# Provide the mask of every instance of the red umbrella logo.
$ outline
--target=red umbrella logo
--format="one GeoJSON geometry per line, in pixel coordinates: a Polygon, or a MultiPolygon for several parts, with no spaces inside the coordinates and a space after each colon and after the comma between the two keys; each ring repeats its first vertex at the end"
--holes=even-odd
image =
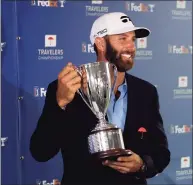
{"type": "Polygon", "coordinates": [[[49,42],[50,40],[50,45],[52,45],[52,41],[55,39],[52,37],[48,37],[49,42]]]}
{"type": "Polygon", "coordinates": [[[147,131],[144,127],[140,127],[138,130],[139,133],[140,131],[141,135],[141,139],[143,139],[143,133],[146,133],[147,131]]]}

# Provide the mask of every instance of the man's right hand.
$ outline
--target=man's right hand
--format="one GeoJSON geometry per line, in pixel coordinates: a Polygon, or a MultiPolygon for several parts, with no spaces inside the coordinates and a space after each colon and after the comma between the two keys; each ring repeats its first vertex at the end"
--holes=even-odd
{"type": "Polygon", "coordinates": [[[77,72],[72,64],[73,63],[68,63],[59,74],[58,77],[58,86],[57,90],[56,95],[57,102],[60,107],[64,107],[65,106],[72,101],[74,97],[76,92],[81,86],[81,78],[77,72]]]}

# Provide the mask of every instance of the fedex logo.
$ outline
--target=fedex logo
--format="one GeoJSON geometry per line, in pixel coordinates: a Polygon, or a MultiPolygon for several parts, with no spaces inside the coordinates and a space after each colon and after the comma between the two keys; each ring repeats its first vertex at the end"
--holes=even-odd
{"type": "Polygon", "coordinates": [[[35,86],[34,89],[34,97],[45,97],[46,95],[46,91],[47,93],[46,89],[41,87],[35,86]]]}
{"type": "Polygon", "coordinates": [[[181,134],[188,133],[192,132],[192,128],[193,126],[192,125],[188,126],[190,125],[181,125],[183,126],[175,125],[174,127],[172,124],[170,130],[172,134],[181,134]]]}
{"type": "Polygon", "coordinates": [[[49,7],[62,7],[63,9],[64,5],[64,2],[65,4],[66,0],[32,0],[31,3],[32,6],[36,6],[49,7]]]}
{"type": "Polygon", "coordinates": [[[147,4],[141,3],[137,4],[133,2],[126,2],[126,7],[127,11],[143,12],[154,12],[155,5],[153,4],[147,4]]]}
{"type": "Polygon", "coordinates": [[[192,54],[192,46],[184,47],[186,46],[182,45],[179,47],[178,47],[175,45],[168,45],[168,51],[169,53],[180,54],[190,54],[188,53],[192,54]]]}
{"type": "Polygon", "coordinates": [[[53,179],[53,181],[51,182],[47,182],[46,180],[40,181],[42,180],[36,180],[36,185],[60,185],[61,184],[59,180],[57,179],[53,179]]]}
{"type": "Polygon", "coordinates": [[[93,44],[90,44],[82,43],[82,52],[87,53],[95,53],[94,48],[92,45],[93,44]]]}
{"type": "Polygon", "coordinates": [[[4,147],[6,142],[8,139],[8,137],[2,137],[1,140],[1,147],[4,147]]]}

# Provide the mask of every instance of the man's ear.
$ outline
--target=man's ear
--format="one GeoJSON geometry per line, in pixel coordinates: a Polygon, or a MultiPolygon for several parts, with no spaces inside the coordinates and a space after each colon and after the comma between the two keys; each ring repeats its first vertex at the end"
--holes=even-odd
{"type": "Polygon", "coordinates": [[[97,48],[98,52],[100,52],[104,53],[106,50],[106,43],[104,38],[97,37],[95,40],[95,44],[97,48]]]}

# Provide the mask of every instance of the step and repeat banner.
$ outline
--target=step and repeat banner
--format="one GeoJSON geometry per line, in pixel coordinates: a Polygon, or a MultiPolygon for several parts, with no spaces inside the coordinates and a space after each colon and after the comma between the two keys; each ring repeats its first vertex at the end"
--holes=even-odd
{"type": "Polygon", "coordinates": [[[192,84],[192,2],[183,0],[175,1],[86,1],[44,0],[10,1],[2,0],[2,27],[1,50],[2,68],[2,120],[1,124],[2,176],[2,184],[31,184],[38,185],[59,184],[64,170],[60,153],[48,162],[42,163],[36,162],[32,157],[29,151],[29,142],[31,135],[35,128],[43,107],[48,84],[56,79],[58,74],[63,67],[70,61],[76,65],[96,61],[96,55],[92,44],[89,39],[91,27],[94,20],[105,13],[117,11],[124,12],[129,16],[136,26],[144,26],[149,28],[153,33],[147,38],[138,39],[136,43],[137,49],[134,68],[129,73],[146,80],[156,86],[159,94],[160,105],[165,129],[169,142],[169,147],[171,151],[171,162],[164,172],[153,178],[148,180],[149,184],[191,184],[192,180],[192,84]]]}

